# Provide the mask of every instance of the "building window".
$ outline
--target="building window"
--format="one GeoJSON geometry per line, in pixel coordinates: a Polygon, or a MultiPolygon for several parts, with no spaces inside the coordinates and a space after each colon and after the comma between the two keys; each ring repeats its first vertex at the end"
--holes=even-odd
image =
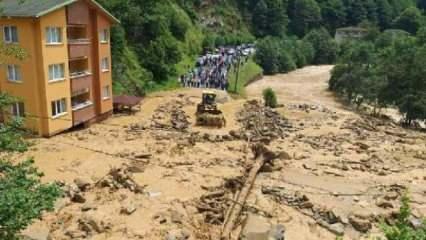
{"type": "Polygon", "coordinates": [[[49,81],[55,81],[64,80],[65,77],[64,72],[64,64],[51,64],[53,65],[49,65],[49,81]]]}
{"type": "Polygon", "coordinates": [[[7,65],[7,77],[8,81],[13,82],[21,82],[21,74],[20,67],[17,65],[7,65]]]}
{"type": "Polygon", "coordinates": [[[101,29],[100,35],[100,39],[101,43],[108,43],[109,41],[109,30],[107,29],[103,29],[102,31],[101,29]]]}
{"type": "Polygon", "coordinates": [[[11,112],[14,117],[23,117],[25,116],[25,112],[24,103],[22,102],[16,102],[18,103],[13,103],[11,107],[11,112]]]}
{"type": "Polygon", "coordinates": [[[58,27],[47,27],[46,30],[46,40],[47,44],[58,44],[62,43],[62,29],[58,27]]]}
{"type": "Polygon", "coordinates": [[[104,86],[102,92],[102,98],[105,100],[110,99],[111,95],[110,88],[109,86],[104,86]]]}
{"type": "Polygon", "coordinates": [[[109,62],[108,58],[104,57],[106,58],[102,58],[101,65],[101,70],[104,72],[109,71],[109,62]]]}
{"type": "Polygon", "coordinates": [[[52,117],[57,117],[65,114],[66,112],[66,99],[65,98],[58,100],[54,101],[53,100],[51,104],[52,110],[52,117]]]}
{"type": "Polygon", "coordinates": [[[4,29],[4,41],[7,43],[17,43],[18,41],[18,34],[17,27],[15,26],[5,26],[4,29]]]}

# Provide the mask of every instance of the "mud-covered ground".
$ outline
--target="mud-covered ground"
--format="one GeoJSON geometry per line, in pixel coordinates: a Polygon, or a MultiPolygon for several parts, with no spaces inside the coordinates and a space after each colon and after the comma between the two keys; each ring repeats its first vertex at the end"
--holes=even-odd
{"type": "MultiPolygon", "coordinates": [[[[401,128],[390,120],[380,120],[358,114],[337,102],[326,88],[332,66],[306,67],[285,75],[267,77],[247,87],[248,99],[260,99],[263,88],[270,87],[276,90],[281,107],[266,114],[269,118],[256,121],[245,117],[263,117],[262,112],[247,113],[246,100],[232,100],[224,93],[219,93],[219,106],[224,112],[227,123],[224,129],[208,129],[195,126],[194,113],[202,91],[197,89],[191,89],[159,93],[147,97],[140,107],[140,111],[131,116],[119,115],[86,129],[63,134],[49,139],[36,139],[34,147],[24,155],[34,157],[36,164],[45,174],[44,181],[58,181],[63,184],[67,196],[59,201],[55,212],[47,214],[26,231],[27,235],[49,236],[53,239],[218,239],[217,234],[221,230],[222,218],[255,158],[250,149],[255,141],[267,142],[269,149],[279,155],[272,166],[259,173],[241,217],[242,226],[247,215],[265,224],[285,226],[285,239],[310,240],[336,239],[336,235],[344,234],[344,239],[366,239],[380,233],[377,227],[380,221],[392,222],[398,209],[401,195],[408,190],[413,208],[412,224],[426,216],[426,134],[401,128]],[[216,199],[210,199],[214,192],[216,199]]],[[[247,228],[242,232],[255,231],[258,227],[247,228]]],[[[242,228],[237,227],[235,234],[242,228]]]]}

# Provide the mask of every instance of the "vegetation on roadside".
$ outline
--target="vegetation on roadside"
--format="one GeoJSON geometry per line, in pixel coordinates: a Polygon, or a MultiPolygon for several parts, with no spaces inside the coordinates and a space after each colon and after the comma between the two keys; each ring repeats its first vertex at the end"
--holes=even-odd
{"type": "Polygon", "coordinates": [[[228,89],[228,91],[239,95],[240,96],[245,96],[245,87],[249,82],[258,77],[262,75],[262,68],[258,65],[256,64],[252,58],[249,58],[246,63],[241,63],[241,66],[239,70],[238,78],[238,82],[236,82],[236,78],[237,76],[236,72],[234,68],[231,68],[230,73],[228,79],[229,84],[228,89]],[[236,92],[235,89],[235,83],[236,85],[236,92]]]}

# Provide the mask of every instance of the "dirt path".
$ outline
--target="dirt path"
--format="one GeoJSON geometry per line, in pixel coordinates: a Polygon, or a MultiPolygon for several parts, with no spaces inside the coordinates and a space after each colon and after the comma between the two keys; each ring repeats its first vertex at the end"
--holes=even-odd
{"type": "MultiPolygon", "coordinates": [[[[204,239],[220,229],[220,225],[207,225],[197,206],[204,195],[224,188],[224,182],[243,176],[252,157],[245,140],[230,137],[229,131],[237,131],[241,126],[237,119],[246,100],[231,100],[224,92],[217,92],[228,124],[224,129],[208,129],[195,126],[194,112],[202,91],[198,89],[186,89],[177,91],[157,93],[148,97],[141,106],[141,111],[131,116],[117,116],[87,129],[61,135],[48,139],[38,139],[30,152],[16,158],[33,156],[37,165],[46,175],[44,181],[61,181],[72,187],[74,179],[83,178],[91,184],[89,190],[79,193],[85,198],[85,203],[76,203],[65,197],[58,205],[55,213],[46,214],[42,221],[34,224],[28,231],[48,231],[53,239],[148,239],[152,240],[177,239],[204,239]],[[112,167],[121,167],[124,163],[132,171],[131,178],[144,189],[142,194],[120,187],[116,190],[99,187],[93,183],[103,179],[112,167]],[[153,115],[157,124],[166,122],[171,108],[178,112],[182,110],[191,124],[182,131],[153,127],[153,115]],[[181,238],[165,238],[171,235],[177,237],[180,233],[181,238]]],[[[360,239],[379,232],[376,221],[381,218],[392,220],[392,213],[398,209],[400,197],[405,188],[410,190],[415,217],[426,217],[426,172],[426,135],[403,129],[390,122],[381,121],[361,116],[340,105],[326,89],[332,66],[306,67],[288,74],[267,77],[246,87],[250,99],[260,99],[263,88],[272,87],[278,94],[279,101],[285,106],[276,110],[287,118],[292,126],[282,139],[273,140],[268,147],[273,151],[286,153],[287,157],[280,160],[272,170],[260,174],[248,202],[251,210],[244,211],[250,215],[266,215],[268,224],[283,224],[286,229],[286,239],[309,240],[334,240],[337,233],[344,234],[344,239],[360,239]]]]}

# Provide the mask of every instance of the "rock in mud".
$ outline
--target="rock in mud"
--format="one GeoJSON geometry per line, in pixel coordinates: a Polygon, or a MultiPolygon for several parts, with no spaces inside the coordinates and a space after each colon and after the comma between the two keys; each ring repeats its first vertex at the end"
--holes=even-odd
{"type": "Polygon", "coordinates": [[[85,191],[90,187],[93,182],[91,180],[84,178],[76,178],[74,181],[74,182],[81,191],[85,191]]]}
{"type": "Polygon", "coordinates": [[[283,225],[278,225],[272,226],[265,218],[258,216],[249,214],[246,222],[243,228],[242,233],[240,240],[284,240],[285,229],[283,225]]]}
{"type": "Polygon", "coordinates": [[[48,227],[44,226],[40,226],[34,227],[35,226],[31,226],[23,232],[21,236],[23,240],[51,240],[50,231],[48,227]]]}
{"type": "Polygon", "coordinates": [[[191,236],[190,235],[187,231],[183,230],[173,230],[169,232],[168,232],[165,238],[165,240],[185,240],[190,239],[191,236]]]}
{"type": "Polygon", "coordinates": [[[367,219],[360,218],[359,216],[350,216],[349,219],[350,224],[352,225],[354,229],[360,232],[365,233],[369,231],[372,227],[372,226],[371,222],[367,219]]]}

